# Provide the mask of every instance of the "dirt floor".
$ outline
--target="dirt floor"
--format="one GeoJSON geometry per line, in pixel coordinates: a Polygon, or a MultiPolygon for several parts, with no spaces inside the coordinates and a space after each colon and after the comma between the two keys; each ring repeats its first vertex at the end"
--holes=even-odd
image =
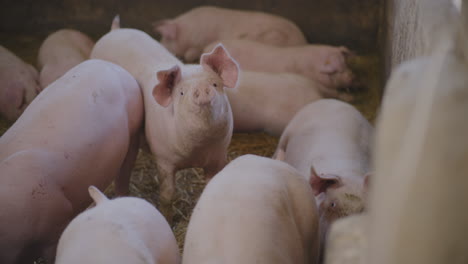
{"type": "MultiPolygon", "coordinates": [[[[376,53],[375,55],[358,56],[351,61],[351,65],[365,87],[361,90],[352,92],[356,99],[351,103],[360,110],[367,119],[373,123],[376,116],[380,102],[381,94],[380,70],[381,64],[376,53]]],[[[187,225],[193,208],[205,185],[203,171],[199,169],[187,169],[177,173],[177,199],[174,204],[175,214],[174,222],[172,226],[181,250],[182,248],[187,225]]],[[[157,172],[150,153],[140,150],[135,168],[133,169],[130,190],[131,195],[143,198],[158,206],[158,196],[159,188],[154,176],[157,172]]],[[[231,160],[241,155],[248,154],[255,154],[268,157],[272,155],[276,147],[278,139],[263,133],[253,133],[249,134],[234,134],[232,141],[229,147],[229,159],[231,160]]],[[[10,36],[2,38],[2,44],[29,63],[35,64],[38,49],[42,39],[37,36],[10,36]]],[[[4,120],[0,118],[0,136],[11,126],[4,120]]],[[[105,192],[111,196],[114,194],[111,187],[105,192]]]]}

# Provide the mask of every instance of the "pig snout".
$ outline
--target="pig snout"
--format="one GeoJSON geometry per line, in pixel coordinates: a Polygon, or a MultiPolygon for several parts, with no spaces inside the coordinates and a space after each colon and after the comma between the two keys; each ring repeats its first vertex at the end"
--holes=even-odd
{"type": "Polygon", "coordinates": [[[216,93],[215,89],[212,87],[208,86],[204,86],[202,87],[198,87],[194,90],[193,95],[194,102],[199,105],[205,105],[210,103],[213,99],[216,93]]]}

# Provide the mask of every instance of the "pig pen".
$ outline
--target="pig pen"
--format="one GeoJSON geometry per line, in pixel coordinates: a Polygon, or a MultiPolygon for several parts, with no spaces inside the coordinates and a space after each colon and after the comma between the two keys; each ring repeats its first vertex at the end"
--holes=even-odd
{"type": "MultiPolygon", "coordinates": [[[[386,72],[384,61],[388,60],[385,50],[386,26],[385,14],[386,4],[385,0],[316,0],[312,1],[298,0],[281,1],[274,0],[241,1],[223,0],[213,1],[191,0],[168,1],[128,0],[113,1],[109,0],[91,1],[74,0],[48,1],[20,0],[16,1],[2,1],[0,13],[0,44],[12,51],[27,62],[36,65],[38,49],[47,35],[61,28],[71,28],[79,30],[97,40],[109,30],[112,19],[116,14],[120,14],[122,27],[130,27],[143,30],[158,39],[151,29],[151,22],[161,19],[174,17],[192,8],[203,5],[213,5],[229,8],[263,11],[283,16],[295,22],[302,29],[310,43],[317,43],[346,46],[358,55],[349,63],[364,87],[360,90],[351,91],[355,98],[351,103],[360,110],[367,119],[373,123],[377,114],[381,99],[386,72]]],[[[191,212],[205,184],[203,170],[188,169],[177,173],[177,198],[174,204],[175,214],[172,226],[181,249],[191,212]]],[[[158,184],[153,177],[157,172],[150,153],[141,149],[132,173],[130,195],[141,197],[158,206],[158,184]]],[[[271,157],[279,139],[263,133],[235,133],[229,148],[229,160],[248,153],[271,157]]],[[[6,120],[0,118],[0,136],[11,126],[6,120]]],[[[111,197],[114,191],[110,187],[106,192],[111,197]]]]}

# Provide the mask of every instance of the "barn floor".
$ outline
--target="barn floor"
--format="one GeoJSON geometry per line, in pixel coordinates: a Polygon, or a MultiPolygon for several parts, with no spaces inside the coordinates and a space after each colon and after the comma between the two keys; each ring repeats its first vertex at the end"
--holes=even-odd
{"type": "MultiPolygon", "coordinates": [[[[358,77],[365,86],[362,90],[352,92],[356,99],[351,103],[358,108],[368,120],[374,123],[381,97],[381,63],[377,54],[355,57],[350,63],[358,77]]],[[[193,208],[205,184],[202,169],[187,169],[177,173],[177,199],[174,204],[175,214],[173,228],[180,247],[182,250],[186,228],[193,208]]],[[[140,150],[135,168],[133,169],[130,190],[131,195],[137,196],[146,199],[157,206],[158,184],[153,177],[156,173],[155,166],[151,158],[151,154],[140,150]]],[[[263,133],[234,134],[229,149],[229,160],[248,153],[264,156],[271,156],[275,150],[278,139],[263,133]]],[[[2,44],[26,61],[35,65],[38,50],[42,40],[42,35],[21,35],[1,36],[2,44]]],[[[0,117],[0,136],[11,126],[0,117]]],[[[113,192],[109,187],[106,193],[112,196],[113,192]]]]}

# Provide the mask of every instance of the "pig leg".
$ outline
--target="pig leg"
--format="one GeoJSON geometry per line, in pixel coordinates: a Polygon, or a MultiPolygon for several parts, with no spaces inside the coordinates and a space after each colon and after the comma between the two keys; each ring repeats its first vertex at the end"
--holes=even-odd
{"type": "Polygon", "coordinates": [[[78,212],[74,212],[72,204],[68,200],[61,191],[60,186],[56,186],[55,190],[53,192],[51,187],[51,193],[50,198],[48,198],[51,210],[48,212],[42,212],[43,214],[48,216],[44,220],[51,225],[54,229],[43,230],[42,237],[46,238],[43,242],[41,249],[41,253],[42,257],[46,260],[46,263],[54,263],[58,241],[62,233],[68,224],[78,212]]]}
{"type": "Polygon", "coordinates": [[[124,196],[128,195],[129,191],[129,187],[131,174],[134,164],[138,154],[139,146],[140,133],[137,133],[131,137],[131,138],[127,154],[120,169],[119,174],[115,180],[115,191],[118,196],[124,196]]]}
{"type": "Polygon", "coordinates": [[[228,162],[227,161],[227,156],[226,154],[221,156],[226,158],[222,159],[220,159],[217,161],[210,164],[204,168],[205,176],[207,181],[211,180],[217,173],[225,167],[228,162]]]}
{"type": "Polygon", "coordinates": [[[160,212],[164,215],[169,223],[172,223],[173,212],[172,208],[172,204],[174,196],[175,190],[175,168],[165,168],[158,163],[158,171],[157,178],[159,182],[159,188],[160,192],[159,199],[160,207],[158,208],[160,212]]]}

